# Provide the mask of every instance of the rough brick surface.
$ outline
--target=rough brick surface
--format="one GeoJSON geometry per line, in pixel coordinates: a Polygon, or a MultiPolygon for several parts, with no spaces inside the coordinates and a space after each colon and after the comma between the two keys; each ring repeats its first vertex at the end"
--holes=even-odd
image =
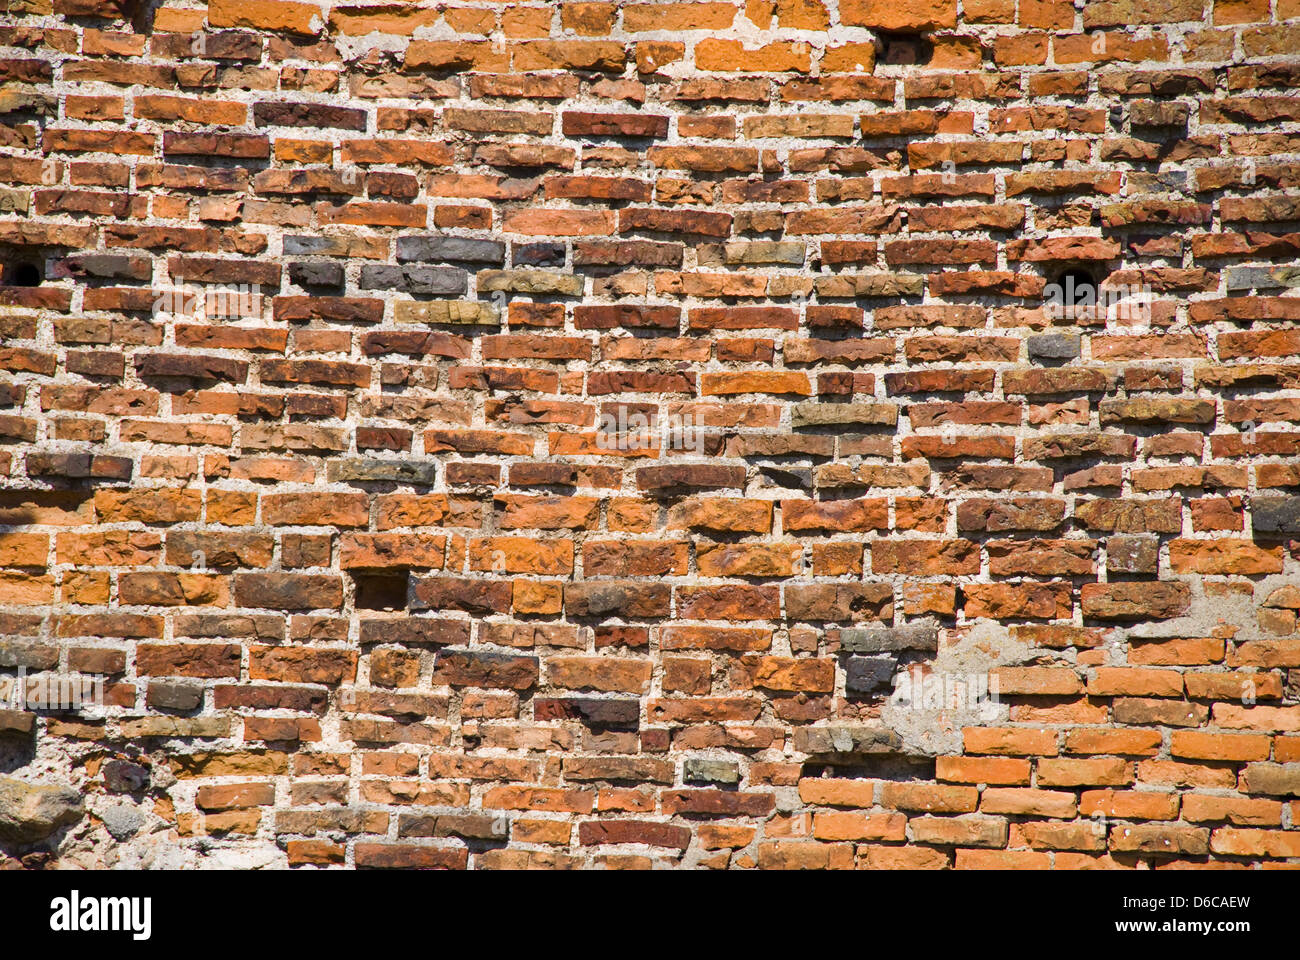
{"type": "Polygon", "coordinates": [[[4,859],[132,866],[903,868],[1237,866],[1300,860],[1300,408],[1300,5],[1216,0],[1126,3],[823,0],[379,3],[167,0],[154,5],[10,0],[0,18],[0,732],[4,859]],[[73,679],[100,680],[103,707],[57,710],[39,694],[73,679]],[[1092,280],[1108,297],[1056,309],[1054,290],[1092,280]]]}

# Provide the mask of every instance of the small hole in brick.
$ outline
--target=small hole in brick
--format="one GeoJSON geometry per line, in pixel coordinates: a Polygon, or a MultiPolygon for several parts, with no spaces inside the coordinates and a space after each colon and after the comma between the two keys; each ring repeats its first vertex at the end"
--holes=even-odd
{"type": "Polygon", "coordinates": [[[354,575],[355,593],[355,605],[357,609],[372,610],[400,610],[406,607],[408,577],[405,573],[397,574],[362,574],[354,575]]]}
{"type": "Polygon", "coordinates": [[[1095,305],[1097,301],[1097,283],[1091,271],[1081,267],[1072,267],[1062,271],[1045,291],[1047,298],[1055,305],[1063,308],[1086,307],[1095,305]]]}
{"type": "Polygon", "coordinates": [[[801,779],[825,776],[846,779],[869,779],[899,781],[917,781],[932,780],[936,774],[936,760],[890,754],[875,756],[858,756],[848,754],[832,758],[813,758],[802,765],[801,779]]]}
{"type": "Polygon", "coordinates": [[[911,65],[918,66],[928,64],[933,56],[933,44],[924,35],[908,33],[879,33],[877,43],[877,63],[889,65],[911,65]]]}
{"type": "Polygon", "coordinates": [[[31,261],[15,261],[5,265],[3,276],[5,285],[24,287],[35,287],[40,285],[42,281],[42,271],[36,263],[31,261]]]}

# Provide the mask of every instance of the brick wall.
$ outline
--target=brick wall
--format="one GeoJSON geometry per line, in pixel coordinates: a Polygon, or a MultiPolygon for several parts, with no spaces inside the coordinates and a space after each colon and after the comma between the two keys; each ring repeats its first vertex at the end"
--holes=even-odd
{"type": "Polygon", "coordinates": [[[0,827],[6,857],[26,863],[414,866],[1013,867],[1245,866],[1300,861],[1300,297],[1300,4],[1293,0],[969,0],[321,4],[270,0],[9,0],[0,18],[0,664],[0,827]],[[62,710],[30,693],[76,677],[102,681],[103,709],[62,710]],[[1070,294],[1104,281],[1100,308],[1070,294]],[[15,796],[58,808],[41,822],[15,796]]]}

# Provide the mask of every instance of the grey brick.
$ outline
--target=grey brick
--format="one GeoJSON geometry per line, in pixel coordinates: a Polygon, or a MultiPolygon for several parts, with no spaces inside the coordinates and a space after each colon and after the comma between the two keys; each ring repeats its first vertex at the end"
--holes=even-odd
{"type": "Polygon", "coordinates": [[[466,293],[468,275],[466,271],[453,267],[422,265],[409,266],[379,265],[366,265],[361,270],[360,287],[367,290],[380,289],[427,295],[459,295],[466,293]]]}
{"type": "Polygon", "coordinates": [[[497,241],[449,236],[425,235],[411,235],[397,238],[396,255],[399,262],[421,261],[426,262],[456,262],[505,264],[505,243],[497,241]]]}
{"type": "Polygon", "coordinates": [[[1227,288],[1230,293],[1253,289],[1269,289],[1300,286],[1300,267],[1292,266],[1233,266],[1226,269],[1227,288]]]}
{"type": "Polygon", "coordinates": [[[282,246],[284,255],[302,255],[325,254],[337,248],[337,242],[331,238],[321,237],[285,235],[282,239],[282,246]]]}
{"type": "Polygon", "coordinates": [[[897,661],[892,657],[861,657],[855,656],[847,659],[845,663],[846,679],[846,690],[849,694],[862,695],[869,695],[888,692],[892,687],[892,679],[897,667],[897,661]]]}
{"type": "Polygon", "coordinates": [[[919,622],[892,627],[874,627],[845,629],[840,631],[841,649],[857,653],[871,653],[906,650],[934,651],[938,649],[938,626],[932,622],[919,622]]]}
{"type": "Polygon", "coordinates": [[[197,685],[191,684],[160,682],[151,682],[147,688],[146,703],[150,708],[187,712],[199,708],[203,702],[203,689],[197,685]]]}
{"type": "Polygon", "coordinates": [[[1050,360],[1074,359],[1080,356],[1080,337],[1076,334],[1053,333],[1031,336],[1027,340],[1028,354],[1031,359],[1050,360]]]}
{"type": "Polygon", "coordinates": [[[1258,532],[1300,533],[1300,497],[1272,497],[1268,498],[1255,498],[1252,502],[1252,515],[1254,530],[1258,532]]]}
{"type": "Polygon", "coordinates": [[[329,480],[336,482],[361,481],[379,481],[433,485],[436,481],[436,466],[434,462],[407,461],[372,459],[330,461],[327,470],[329,480]]]}
{"type": "Polygon", "coordinates": [[[331,262],[298,262],[289,264],[289,275],[291,282],[303,287],[342,287],[344,280],[344,272],[342,264],[331,262]]]}

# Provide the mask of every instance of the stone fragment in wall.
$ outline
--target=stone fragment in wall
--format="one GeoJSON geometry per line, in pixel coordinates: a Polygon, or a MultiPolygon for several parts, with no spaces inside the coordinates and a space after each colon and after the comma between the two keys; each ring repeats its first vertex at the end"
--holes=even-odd
{"type": "Polygon", "coordinates": [[[68,786],[40,783],[30,783],[10,777],[0,777],[0,839],[22,844],[38,842],[47,838],[60,828],[77,822],[84,814],[81,795],[68,786]]]}

